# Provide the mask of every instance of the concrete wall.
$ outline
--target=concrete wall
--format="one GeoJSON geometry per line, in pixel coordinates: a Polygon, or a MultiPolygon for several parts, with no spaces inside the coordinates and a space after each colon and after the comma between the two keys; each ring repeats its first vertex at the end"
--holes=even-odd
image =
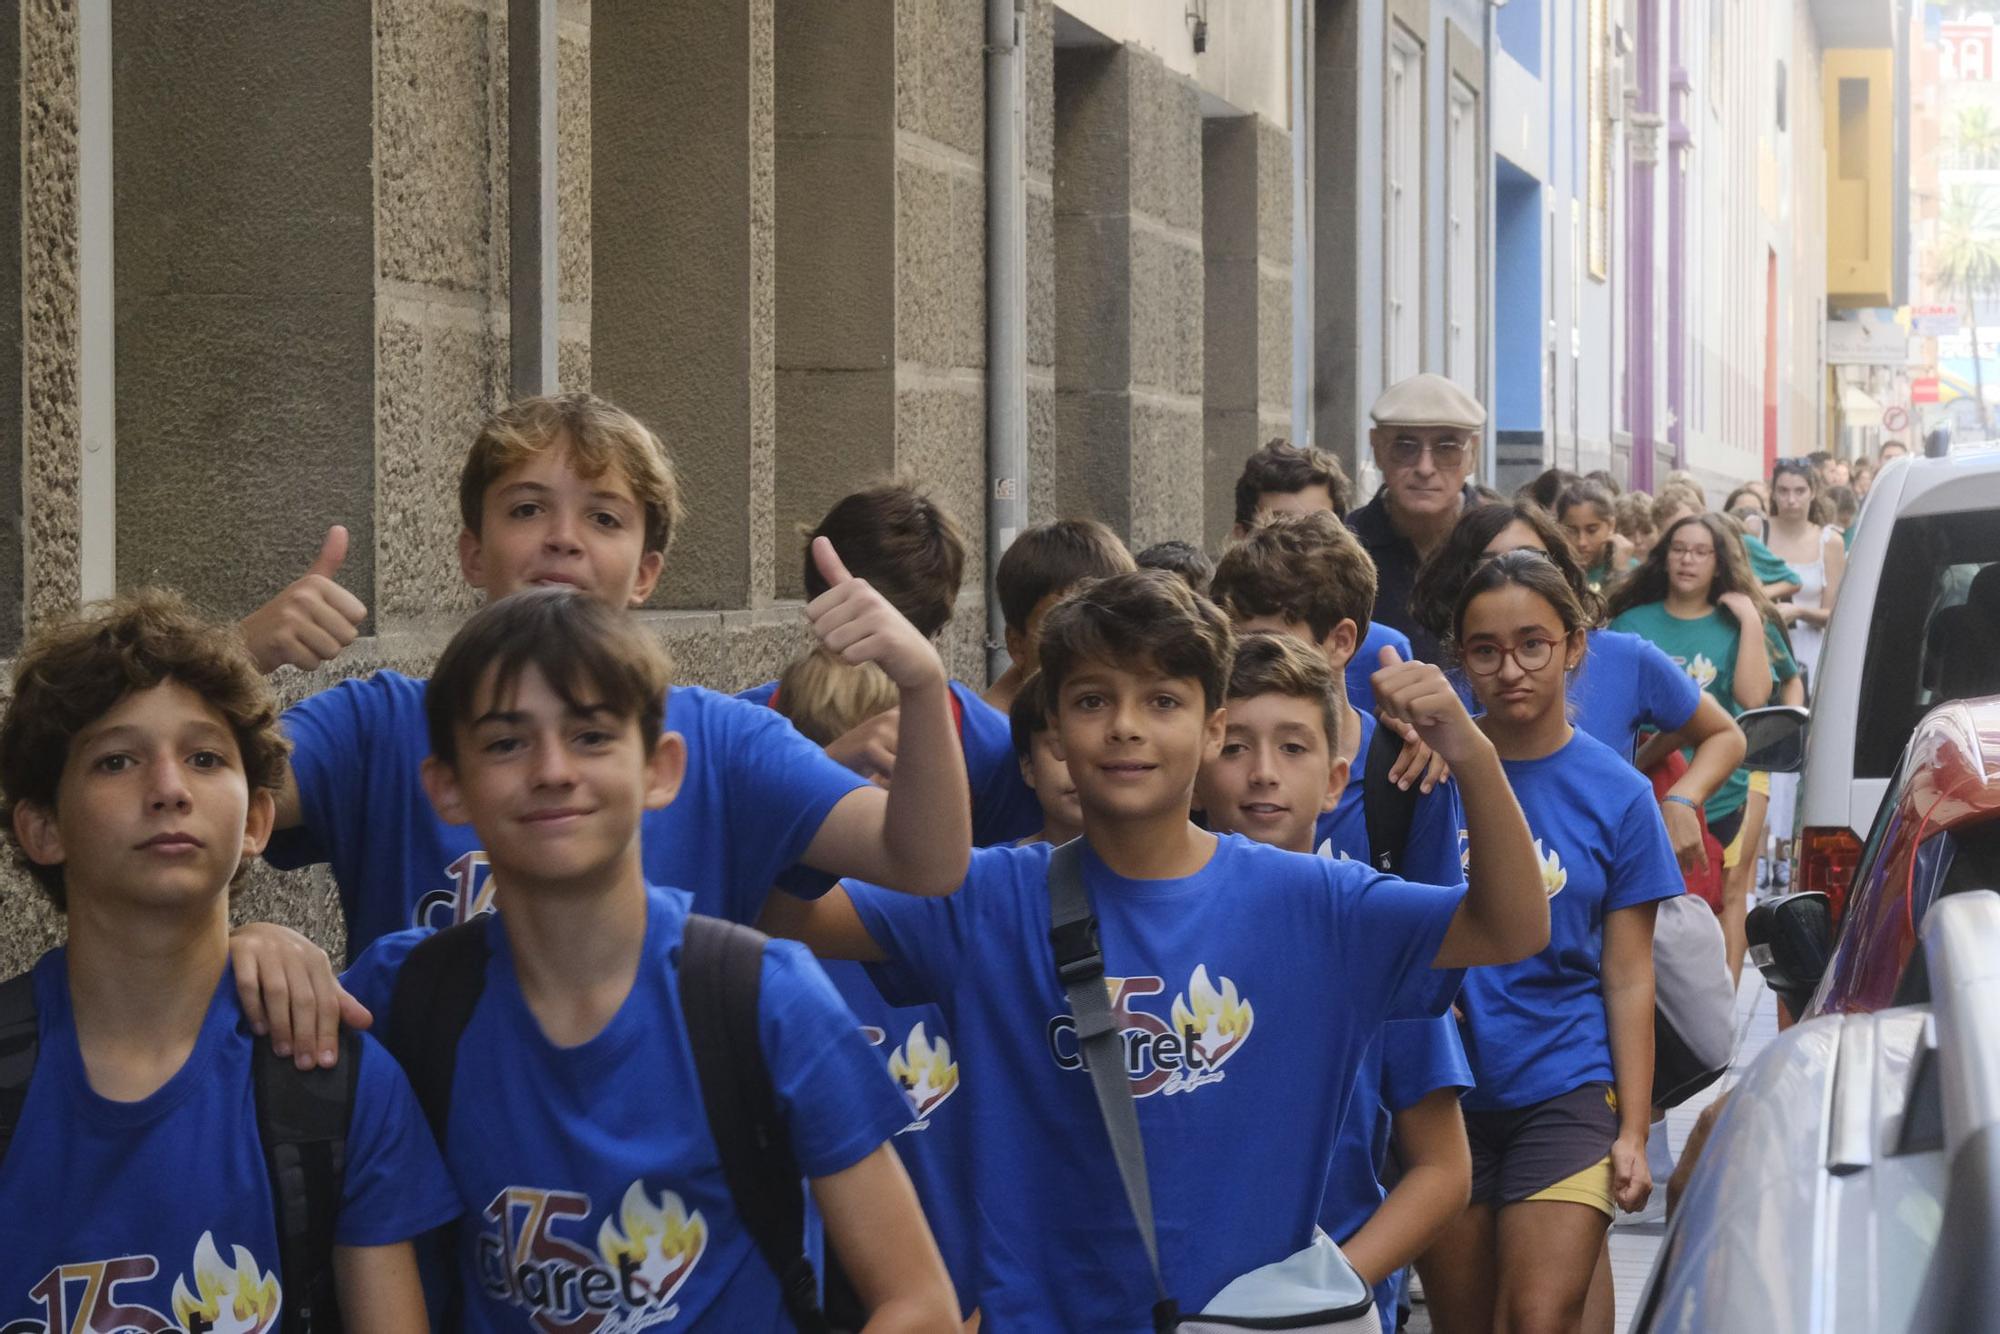
{"type": "MultiPolygon", "coordinates": [[[[253,4],[113,7],[118,495],[92,522],[116,528],[119,582],[172,581],[226,616],[247,610],[301,573],[335,520],[356,536],[342,579],[372,610],[362,638],[332,667],[275,678],[287,700],[382,666],[423,673],[474,599],[457,571],[456,472],[480,419],[508,396],[507,6],[499,0],[391,0],[277,24],[253,4]]],[[[850,487],[889,473],[916,479],[959,516],[972,558],[944,655],[969,680],[982,671],[986,343],[983,5],[977,0],[855,5],[834,0],[693,0],[671,6],[560,2],[558,59],[559,371],[563,388],[594,388],[653,423],[673,453],[691,503],[647,623],[672,648],[680,678],[729,690],[771,677],[803,644],[797,527],[850,487]]],[[[1214,532],[1242,453],[1283,428],[1289,412],[1290,178],[1283,6],[1214,1],[1208,55],[1172,55],[1148,6],[1129,8],[1129,44],[1058,50],[1056,6],[1033,0],[1027,14],[1028,353],[1031,517],[1096,513],[1139,542],[1214,532]],[[1205,343],[1230,381],[1208,413],[1205,343]],[[1204,124],[1227,128],[1228,152],[1204,155],[1204,124]],[[1208,265],[1206,201],[1223,227],[1208,265]]],[[[19,356],[17,473],[0,461],[0,504],[27,523],[0,527],[0,633],[73,610],[82,588],[77,0],[24,0],[0,24],[22,42],[0,179],[16,180],[0,230],[18,229],[18,331],[0,320],[0,357],[19,356]]],[[[278,917],[341,949],[337,905],[325,875],[280,876],[257,867],[238,901],[239,917],[278,917]]],[[[0,976],[26,965],[61,927],[19,876],[0,877],[0,976]]]]}

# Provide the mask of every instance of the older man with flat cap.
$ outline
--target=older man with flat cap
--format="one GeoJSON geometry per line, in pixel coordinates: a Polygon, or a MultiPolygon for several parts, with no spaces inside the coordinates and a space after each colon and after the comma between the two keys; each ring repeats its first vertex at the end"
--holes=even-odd
{"type": "Polygon", "coordinates": [[[1416,658],[1438,662],[1442,650],[1436,638],[1411,616],[1410,597],[1418,567],[1444,540],[1465,509],[1477,500],[1467,480],[1487,413],[1475,399],[1444,376],[1424,372],[1403,380],[1385,390],[1373,405],[1370,444],[1385,482],[1371,501],[1347,516],[1346,523],[1375,562],[1379,576],[1374,619],[1408,634],[1416,658]]]}

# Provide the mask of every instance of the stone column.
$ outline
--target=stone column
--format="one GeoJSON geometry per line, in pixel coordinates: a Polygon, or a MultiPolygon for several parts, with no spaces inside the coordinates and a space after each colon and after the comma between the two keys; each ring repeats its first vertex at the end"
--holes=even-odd
{"type": "Polygon", "coordinates": [[[799,529],[814,524],[831,504],[861,484],[889,475],[895,467],[896,25],[892,6],[805,0],[776,7],[776,320],[777,498],[773,539],[777,591],[781,597],[801,597],[804,585],[799,529]]]}
{"type": "Polygon", "coordinates": [[[1245,458],[1266,439],[1290,434],[1291,356],[1290,321],[1290,136],[1259,116],[1207,119],[1203,130],[1204,380],[1203,402],[1205,455],[1204,542],[1214,551],[1226,541],[1234,519],[1232,490],[1245,458]]]}
{"type": "Polygon", "coordinates": [[[895,273],[894,459],[898,474],[920,485],[957,518],[968,556],[957,611],[941,646],[949,668],[962,679],[983,684],[985,544],[986,236],[984,14],[977,0],[941,5],[897,6],[895,40],[895,273]]]}
{"type": "Polygon", "coordinates": [[[771,499],[775,469],[773,362],[773,16],[771,0],[747,4],[605,5],[593,14],[591,67],[593,287],[590,317],[593,388],[652,423],[674,455],[685,494],[694,499],[667,564],[659,601],[679,607],[740,608],[768,604],[773,587],[771,499]]]}
{"type": "Polygon", "coordinates": [[[1202,295],[1200,104],[1195,88],[1138,48],[1071,47],[1056,52],[1056,213],[1058,502],[1064,512],[1097,514],[1121,532],[1133,547],[1202,533],[1202,295]]]}

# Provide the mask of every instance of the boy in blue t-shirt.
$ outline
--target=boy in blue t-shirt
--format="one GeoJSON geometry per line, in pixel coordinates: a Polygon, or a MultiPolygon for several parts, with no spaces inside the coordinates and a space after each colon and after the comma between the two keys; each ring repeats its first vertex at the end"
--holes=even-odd
{"type": "MultiPolygon", "coordinates": [[[[1385,1023],[1363,1059],[1333,1151],[1319,1222],[1373,1288],[1386,1334],[1393,1334],[1400,1276],[1463,1207],[1469,1195],[1472,1165],[1458,1097],[1473,1082],[1455,1026],[1447,1017],[1385,1023]],[[1393,1145],[1400,1170],[1392,1190],[1385,1193],[1382,1180],[1393,1145]]],[[[1288,851],[1313,852],[1317,814],[1343,796],[1346,763],[1339,759],[1340,692],[1337,679],[1321,656],[1291,637],[1257,634],[1239,638],[1227,698],[1227,727],[1219,756],[1202,764],[1195,791],[1214,832],[1234,832],[1288,851]]],[[[1323,847],[1322,855],[1346,855],[1323,847]]]]}
{"type": "Polygon", "coordinates": [[[1008,711],[1021,686],[1038,668],[1037,647],[1042,623],[1054,606],[1086,580],[1132,571],[1138,567],[1121,539],[1105,525],[1093,519],[1065,519],[1038,524],[1021,532],[1007,548],[994,572],[995,590],[1004,622],[1004,645],[1011,663],[984,693],[985,700],[998,710],[1008,711]]]}
{"type": "MultiPolygon", "coordinates": [[[[1317,1223],[1332,1143],[1365,1048],[1384,1018],[1443,1014],[1463,967],[1532,954],[1545,938],[1546,913],[1531,842],[1494,757],[1440,672],[1425,664],[1395,664],[1376,676],[1383,705],[1447,757],[1470,796],[1471,889],[1410,885],[1351,863],[1299,855],[1198,829],[1188,820],[1197,767],[1224,742],[1223,700],[1233,643],[1226,618],[1173,574],[1144,571],[1102,579],[1049,614],[1038,651],[1059,750],[1076,784],[1084,824],[1084,865],[1115,1014],[1123,1026],[1166,1283],[1184,1311],[1200,1310],[1229,1280],[1309,1245],[1317,1223]]],[[[980,1308],[994,1329],[1151,1329],[1155,1293],[1137,1228],[1122,1192],[1050,944],[1049,845],[980,849],[958,894],[926,901],[850,884],[811,903],[775,898],[767,914],[829,955],[884,960],[883,973],[944,1008],[962,1058],[979,1076],[973,1099],[973,1174],[979,1209],[980,1308]]]]}
{"type": "MultiPolygon", "coordinates": [[[[474,949],[478,990],[449,1054],[451,1079],[429,1114],[444,1128],[444,1159],[466,1211],[451,1243],[468,1330],[653,1326],[746,1332],[789,1328],[783,1287],[738,1211],[705,1110],[677,980],[692,896],[646,882],[641,814],[674,801],[687,758],[681,738],[661,728],[668,687],[665,655],[628,619],[595,600],[557,591],[528,591],[492,603],[468,620],[441,657],[427,697],[426,786],[445,820],[470,824],[493,862],[496,908],[434,943],[474,949]]],[[[757,1005],[757,1036],[788,1144],[862,1301],[886,1322],[946,1329],[957,1316],[945,1270],[890,1139],[912,1121],[911,1108],[816,964],[795,944],[765,944],[757,1005]]],[[[436,1051],[438,1037],[396,1027],[419,1009],[396,998],[399,982],[428,989],[445,951],[418,953],[427,933],[416,929],[379,940],[347,973],[347,984],[388,1023],[383,1039],[408,1060],[436,1051]]]]}
{"type": "Polygon", "coordinates": [[[1082,835],[1082,817],[1077,788],[1057,747],[1038,671],[1024,682],[1010,707],[1010,723],[1013,745],[1024,781],[1034,790],[1042,813],[1041,828],[1023,843],[1044,842],[1056,847],[1082,835]]]}
{"type": "MultiPolygon", "coordinates": [[[[690,685],[674,690],[663,725],[681,737],[690,761],[678,801],[646,816],[645,865],[651,882],[688,885],[705,911],[740,922],[753,921],[774,880],[798,862],[833,875],[858,874],[916,893],[944,893],[961,880],[970,839],[969,800],[946,675],[935,650],[867,581],[848,578],[824,542],[812,554],[829,588],[806,609],[819,641],[851,662],[875,661],[898,687],[902,706],[899,781],[886,793],[830,759],[771,712],[690,685]]],[[[486,421],[469,452],[460,481],[460,562],[465,579],[491,601],[533,586],[567,586],[621,610],[643,606],[655,590],[681,504],[673,469],[657,437],[629,413],[582,393],[517,401],[486,421]]],[[[284,724],[293,746],[268,859],[283,869],[329,861],[338,882],[351,955],[384,934],[415,925],[443,927],[482,911],[493,901],[489,857],[471,829],[441,821],[423,799],[419,772],[427,753],[424,682],[390,670],[323,691],[287,711],[284,724]]],[[[324,614],[335,587],[321,575],[308,575],[278,600],[308,602],[324,614]]],[[[274,1013],[273,1032],[307,1051],[322,1045],[274,1013]]]]}
{"type": "MultiPolygon", "coordinates": [[[[1344,520],[1350,500],[1349,482],[1337,458],[1314,447],[1299,448],[1280,438],[1271,440],[1247,459],[1235,487],[1235,521],[1231,540],[1240,542],[1261,523],[1281,515],[1325,513],[1344,520]]],[[[1349,702],[1365,715],[1374,712],[1374,700],[1370,677],[1380,661],[1381,649],[1392,646],[1404,661],[1412,658],[1409,637],[1398,629],[1372,620],[1372,606],[1357,618],[1359,644],[1350,651],[1343,675],[1349,702]]]]}
{"type": "MultiPolygon", "coordinates": [[[[1336,674],[1351,670],[1376,598],[1376,573],[1372,560],[1345,526],[1325,511],[1277,515],[1258,525],[1221,558],[1213,585],[1215,600],[1231,617],[1237,633],[1268,632],[1288,635],[1316,648],[1336,674]]],[[[1403,854],[1397,863],[1406,877],[1424,883],[1449,884],[1462,880],[1459,835],[1464,826],[1457,788],[1446,778],[1442,761],[1405,731],[1405,747],[1387,776],[1403,788],[1419,784],[1403,854]]],[[[1366,765],[1379,719],[1342,700],[1339,757],[1348,795],[1320,815],[1315,848],[1332,848],[1377,865],[1387,850],[1370,848],[1363,805],[1366,765]]]]}
{"type": "MultiPolygon", "coordinates": [[[[834,504],[806,539],[804,587],[809,600],[828,590],[809,547],[815,538],[826,537],[855,578],[866,580],[927,639],[935,642],[955,613],[966,552],[958,526],[952,515],[910,484],[886,482],[851,494],[834,504]]],[[[1022,782],[1012,752],[1006,715],[956,679],[949,681],[952,711],[964,757],[972,801],[974,846],[1014,841],[1036,829],[1038,814],[1033,794],[1022,782]]],[[[826,742],[827,754],[865,777],[893,780],[901,712],[891,707],[826,742]]],[[[775,680],[741,691],[738,698],[787,710],[777,699],[779,684],[775,680]]]]}
{"type": "Polygon", "coordinates": [[[274,697],[235,635],[202,622],[172,595],[146,592],[35,636],[15,664],[14,691],[0,728],[0,778],[6,827],[30,873],[68,918],[68,940],[3,989],[10,1021],[28,1024],[30,1073],[11,1061],[5,1079],[27,1076],[22,1103],[0,1110],[0,1282],[0,1326],[12,1332],[265,1330],[332,1297],[348,1329],[420,1332],[427,1322],[411,1241],[460,1212],[402,1071],[368,1038],[357,1041],[342,1163],[322,1187],[275,1187],[265,1153],[287,1147],[281,1124],[259,1114],[263,1093],[309,1077],[287,1067],[256,1073],[255,1039],[239,1011],[228,962],[229,891],[268,835],[284,753],[274,697]],[[334,1221],[327,1251],[289,1264],[280,1256],[280,1206],[334,1221]]]}

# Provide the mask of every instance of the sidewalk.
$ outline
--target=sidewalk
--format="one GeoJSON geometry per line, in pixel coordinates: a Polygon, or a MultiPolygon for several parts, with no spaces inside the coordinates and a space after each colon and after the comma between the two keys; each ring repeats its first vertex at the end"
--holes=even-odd
{"type": "MultiPolygon", "coordinates": [[[[1677,1160],[1700,1112],[1736,1082],[1737,1073],[1755,1059],[1776,1033],[1775,1003],[1755,968],[1746,965],[1737,999],[1738,1052],[1730,1073],[1712,1087],[1667,1115],[1669,1137],[1677,1160]]],[[[1617,1307],[1616,1330],[1627,1331],[1664,1236],[1664,1223],[1614,1226],[1610,1238],[1617,1307]]],[[[1426,1307],[1418,1304],[1407,1327],[1408,1334],[1432,1334],[1432,1327],[1426,1307]]]]}

